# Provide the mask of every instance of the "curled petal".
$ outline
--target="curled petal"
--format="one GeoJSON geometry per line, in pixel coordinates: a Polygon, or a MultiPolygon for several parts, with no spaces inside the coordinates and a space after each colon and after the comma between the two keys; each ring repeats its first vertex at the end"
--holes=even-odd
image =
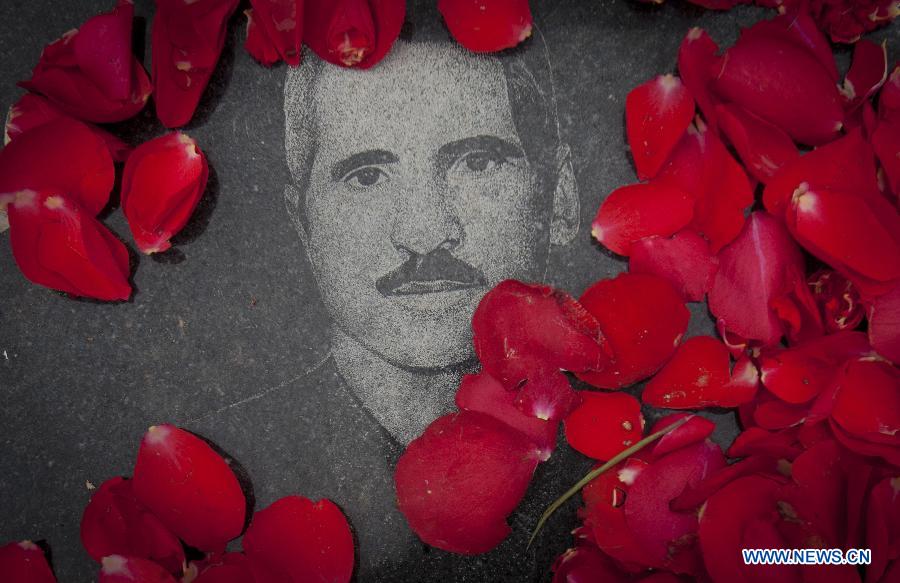
{"type": "Polygon", "coordinates": [[[99,574],[98,583],[175,583],[175,579],[158,564],[149,560],[136,557],[127,557],[120,555],[110,555],[101,560],[102,567],[99,574]]]}
{"type": "Polygon", "coordinates": [[[865,314],[865,309],[861,301],[860,295],[853,283],[834,270],[822,269],[808,277],[807,283],[820,310],[825,328],[830,333],[846,330],[852,330],[860,324],[865,314]]]}
{"type": "Polygon", "coordinates": [[[900,264],[897,260],[900,255],[900,216],[895,211],[889,214],[876,212],[865,198],[849,193],[845,194],[821,189],[811,190],[804,182],[794,193],[787,215],[787,225],[799,243],[812,253],[834,267],[846,270],[880,282],[886,282],[900,278],[900,264]]]}
{"type": "Polygon", "coordinates": [[[896,363],[900,363],[900,285],[896,285],[892,290],[874,300],[868,310],[868,337],[873,349],[882,356],[896,363]]]}
{"type": "Polygon", "coordinates": [[[206,188],[208,169],[206,158],[192,138],[180,132],[174,132],[145,143],[135,149],[125,165],[122,181],[121,198],[123,209],[136,243],[141,251],[148,254],[165,250],[171,247],[169,239],[180,231],[188,221],[206,188]]]}
{"type": "Polygon", "coordinates": [[[785,332],[785,325],[774,309],[773,303],[776,299],[799,306],[814,306],[803,276],[804,260],[800,251],[782,224],[766,212],[753,212],[740,235],[719,253],[719,268],[709,293],[709,306],[712,313],[723,321],[726,329],[745,338],[759,341],[766,345],[776,343],[785,332]],[[755,290],[753,294],[747,295],[747,289],[755,290]]]}
{"type": "Polygon", "coordinates": [[[625,273],[615,278],[597,282],[582,295],[580,302],[598,321],[612,350],[614,361],[603,369],[591,372],[577,373],[579,378],[600,388],[619,388],[632,384],[653,374],[671,357],[686,330],[690,315],[679,293],[664,279],[649,275],[625,273]]]}
{"type": "Polygon", "coordinates": [[[719,126],[729,141],[737,151],[745,165],[755,178],[765,183],[784,165],[799,157],[798,150],[789,136],[778,127],[734,105],[718,105],[716,109],[719,126]]]}
{"type": "MultiPolygon", "coordinates": [[[[52,105],[44,98],[36,94],[26,93],[9,109],[5,129],[5,140],[6,144],[26,132],[55,120],[68,117],[67,115],[52,105]]],[[[85,124],[92,132],[106,143],[113,160],[120,162],[125,161],[131,151],[131,147],[114,135],[95,126],[85,124]]],[[[75,153],[70,152],[70,157],[75,153]]]]}
{"type": "MultiPolygon", "coordinates": [[[[277,61],[279,57],[292,67],[299,66],[302,55],[302,45],[304,33],[311,28],[306,23],[306,10],[313,10],[316,5],[337,4],[339,2],[327,3],[315,0],[308,2],[301,0],[251,0],[253,17],[248,16],[249,25],[248,32],[248,44],[252,34],[257,48],[263,48],[268,54],[265,60],[261,59],[258,52],[250,51],[253,56],[265,64],[267,60],[277,61]],[[271,52],[276,52],[278,56],[272,57],[271,52]]],[[[322,23],[315,23],[315,26],[322,26],[322,23]]]]}
{"type": "Polygon", "coordinates": [[[837,87],[815,56],[789,41],[769,36],[745,34],[726,54],[720,65],[716,65],[716,75],[712,83],[715,90],[722,98],[731,101],[786,131],[795,141],[810,145],[819,145],[834,139],[842,126],[843,112],[837,87]]]}
{"type": "MultiPolygon", "coordinates": [[[[848,449],[860,455],[880,458],[893,466],[900,467],[900,438],[895,437],[878,442],[870,440],[871,435],[862,437],[853,435],[845,430],[832,419],[828,425],[835,439],[848,449]]],[[[888,437],[881,434],[875,434],[882,437],[888,437]]]]}
{"type": "Polygon", "coordinates": [[[244,44],[245,48],[250,55],[261,64],[268,67],[278,62],[281,58],[279,51],[268,34],[264,26],[261,24],[253,9],[248,9],[244,11],[247,20],[247,31],[244,44]]]}
{"type": "MultiPolygon", "coordinates": [[[[508,391],[496,380],[483,371],[480,375],[464,375],[455,397],[456,405],[462,410],[472,411],[490,415],[522,433],[540,447],[543,452],[542,459],[547,459],[555,447],[558,424],[524,413],[515,403],[518,394],[514,391],[508,391]]],[[[568,381],[564,379],[568,386],[568,381]]]]}
{"type": "Polygon", "coordinates": [[[157,0],[152,29],[152,69],[154,98],[157,116],[165,126],[171,128],[183,126],[190,121],[213,72],[225,42],[228,21],[238,4],[238,0],[194,0],[190,2],[179,0],[157,0]]]}
{"type": "Polygon", "coordinates": [[[177,536],[191,546],[206,551],[222,550],[226,543],[239,535],[243,527],[246,509],[246,500],[236,477],[226,461],[200,438],[182,429],[167,424],[151,427],[142,439],[134,470],[133,487],[137,499],[146,506],[177,536]]]}
{"type": "Polygon", "coordinates": [[[115,178],[115,171],[109,151],[104,141],[82,123],[66,118],[61,118],[41,125],[20,136],[0,151],[0,211],[4,206],[3,195],[26,189],[33,190],[53,189],[62,192],[70,199],[76,202],[89,214],[96,215],[106,206],[115,178]]]}
{"type": "Polygon", "coordinates": [[[694,200],[685,192],[661,183],[647,183],[622,187],[612,192],[602,203],[592,224],[592,235],[599,242],[612,251],[620,255],[628,256],[633,243],[645,237],[654,236],[669,236],[687,226],[693,216],[694,200]]]}
{"type": "Polygon", "coordinates": [[[438,0],[438,7],[453,37],[464,47],[475,52],[494,52],[513,47],[524,41],[533,33],[533,19],[528,0],[438,0]]]}
{"type": "Polygon", "coordinates": [[[576,450],[589,457],[599,460],[608,460],[641,439],[643,432],[644,420],[641,414],[639,400],[625,393],[597,393],[589,391],[581,391],[582,403],[564,420],[565,432],[568,443],[576,450]]]}
{"type": "Polygon", "coordinates": [[[383,59],[399,36],[404,21],[406,0],[306,0],[306,20],[305,41],[319,57],[331,63],[346,67],[370,68],[383,59]]]}
{"type": "Polygon", "coordinates": [[[480,554],[495,548],[511,531],[506,519],[525,494],[535,468],[542,454],[531,441],[523,438],[522,434],[494,418],[478,413],[464,411],[442,417],[433,422],[424,433],[409,445],[397,464],[395,474],[398,506],[412,529],[426,544],[448,551],[463,554],[480,554]]]}
{"type": "Polygon", "coordinates": [[[507,280],[500,283],[484,296],[474,314],[472,321],[474,349],[485,370],[510,390],[518,388],[526,380],[554,370],[583,371],[603,368],[608,361],[610,352],[598,322],[581,304],[565,293],[547,286],[531,285],[513,280],[507,280]]]}
{"type": "Polygon", "coordinates": [[[682,294],[685,301],[694,302],[702,301],[711,284],[718,267],[718,260],[711,250],[708,242],[689,228],[676,233],[670,237],[649,237],[641,239],[631,245],[629,261],[629,273],[641,273],[659,276],[669,280],[682,294]]]}
{"type": "Polygon", "coordinates": [[[21,190],[14,195],[8,207],[12,250],[17,264],[25,276],[34,283],[82,297],[88,297],[106,301],[125,300],[131,296],[131,287],[128,282],[129,272],[129,258],[127,249],[111,232],[73,201],[54,191],[21,190]]]}
{"type": "Polygon", "coordinates": [[[841,88],[841,93],[845,100],[845,110],[852,111],[861,106],[883,86],[888,77],[888,64],[886,46],[876,44],[866,39],[862,39],[854,45],[853,61],[841,88]]]}
{"type": "Polygon", "coordinates": [[[0,547],[0,573],[3,573],[5,578],[12,583],[56,583],[56,579],[52,572],[42,549],[33,542],[27,540],[19,542],[12,542],[0,547]]]}
{"type": "Polygon", "coordinates": [[[107,556],[116,554],[149,559],[163,566],[170,573],[180,576],[185,557],[181,543],[133,494],[131,480],[116,477],[106,481],[94,492],[83,514],[80,528],[82,544],[89,555],[98,562],[107,556]]]}
{"type": "Polygon", "coordinates": [[[134,4],[129,0],[119,0],[117,6],[109,13],[96,16],[85,22],[80,28],[73,41],[74,59],[81,72],[95,84],[99,90],[118,101],[127,100],[131,95],[133,59],[131,49],[132,23],[134,15],[134,4]]]}
{"type": "Polygon", "coordinates": [[[684,133],[694,116],[694,102],[689,91],[677,76],[670,75],[661,75],[633,89],[627,96],[625,108],[626,132],[639,179],[646,180],[653,178],[657,174],[684,133]]]}
{"type": "Polygon", "coordinates": [[[354,544],[349,525],[343,513],[334,503],[326,499],[315,502],[300,496],[288,496],[278,500],[265,509],[255,513],[251,524],[243,538],[244,551],[251,560],[265,565],[280,576],[279,580],[316,583],[348,583],[351,579],[354,567],[354,544]]]}
{"type": "Polygon", "coordinates": [[[665,435],[654,444],[652,451],[653,456],[658,458],[673,451],[692,444],[702,442],[710,436],[715,429],[715,424],[711,421],[697,415],[682,413],[674,413],[661,418],[654,424],[649,433],[653,434],[678,421],[685,417],[689,417],[688,421],[673,431],[665,435]]]}

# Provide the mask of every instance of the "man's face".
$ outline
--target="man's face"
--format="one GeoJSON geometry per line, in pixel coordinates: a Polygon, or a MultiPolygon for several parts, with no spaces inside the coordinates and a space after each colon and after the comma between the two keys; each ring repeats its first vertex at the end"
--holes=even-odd
{"type": "Polygon", "coordinates": [[[326,66],[315,85],[318,145],[303,206],[307,225],[307,251],[323,299],[335,322],[344,332],[389,361],[400,366],[434,368],[460,363],[471,357],[471,316],[485,292],[504,278],[535,279],[545,267],[551,210],[549,197],[538,192],[536,172],[527,161],[512,119],[502,67],[495,60],[472,57],[450,44],[400,43],[387,61],[364,73],[326,66]]]}

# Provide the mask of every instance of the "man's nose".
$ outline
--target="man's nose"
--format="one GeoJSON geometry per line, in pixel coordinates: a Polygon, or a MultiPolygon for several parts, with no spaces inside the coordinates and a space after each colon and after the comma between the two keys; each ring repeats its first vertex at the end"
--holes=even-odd
{"type": "Polygon", "coordinates": [[[391,241],[394,247],[409,253],[423,255],[440,248],[452,251],[462,243],[464,236],[462,224],[456,212],[447,202],[446,197],[439,185],[433,183],[423,187],[411,189],[403,195],[399,196],[394,207],[395,219],[391,236],[391,241]]]}

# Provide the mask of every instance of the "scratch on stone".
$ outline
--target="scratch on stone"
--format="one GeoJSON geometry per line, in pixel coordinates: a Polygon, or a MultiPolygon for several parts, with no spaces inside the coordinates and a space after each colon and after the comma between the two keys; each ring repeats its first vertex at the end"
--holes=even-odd
{"type": "Polygon", "coordinates": [[[276,385],[266,388],[260,392],[215,410],[207,414],[187,420],[183,424],[189,424],[204,420],[220,414],[233,408],[238,407],[262,398],[272,393],[282,389],[306,376],[326,362],[331,355],[329,353],[314,365],[303,372],[276,385]]]}

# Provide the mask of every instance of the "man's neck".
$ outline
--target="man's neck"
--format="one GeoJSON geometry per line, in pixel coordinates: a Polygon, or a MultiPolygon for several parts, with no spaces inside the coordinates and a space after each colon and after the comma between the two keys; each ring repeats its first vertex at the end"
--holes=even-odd
{"type": "Polygon", "coordinates": [[[349,387],[378,422],[401,444],[406,445],[422,433],[434,419],[453,410],[455,393],[463,371],[438,369],[419,372],[395,366],[369,350],[334,326],[332,333],[332,352],[337,368],[349,387]]]}

